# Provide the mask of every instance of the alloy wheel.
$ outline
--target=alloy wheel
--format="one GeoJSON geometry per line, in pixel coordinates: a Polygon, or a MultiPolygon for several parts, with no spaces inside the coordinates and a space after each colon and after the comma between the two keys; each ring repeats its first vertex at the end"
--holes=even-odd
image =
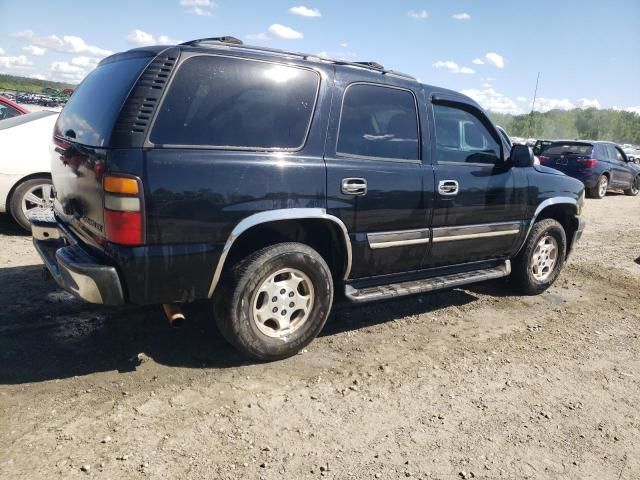
{"type": "Polygon", "coordinates": [[[551,275],[557,262],[559,250],[557,240],[552,236],[547,234],[542,237],[537,244],[532,255],[531,262],[531,271],[535,279],[540,282],[546,281],[551,275]]]}

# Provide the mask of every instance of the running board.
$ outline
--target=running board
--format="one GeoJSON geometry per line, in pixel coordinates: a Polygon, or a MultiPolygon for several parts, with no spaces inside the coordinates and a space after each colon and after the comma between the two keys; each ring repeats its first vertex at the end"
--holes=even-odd
{"type": "Polygon", "coordinates": [[[350,300],[354,302],[364,302],[388,299],[400,296],[411,295],[460,286],[477,282],[495,279],[507,276],[511,273],[511,265],[510,260],[506,260],[503,264],[495,267],[460,273],[447,274],[442,276],[391,284],[369,287],[358,289],[350,285],[346,285],[345,290],[345,296],[350,300]]]}

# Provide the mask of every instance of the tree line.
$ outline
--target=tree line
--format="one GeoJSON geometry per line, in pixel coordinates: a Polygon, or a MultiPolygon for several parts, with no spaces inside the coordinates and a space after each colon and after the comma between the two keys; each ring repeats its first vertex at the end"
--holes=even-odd
{"type": "Polygon", "coordinates": [[[490,118],[497,124],[503,127],[510,136],[546,139],[578,139],[607,140],[622,143],[640,144],[640,115],[631,112],[608,109],[599,109],[593,108],[581,109],[577,108],[570,110],[551,110],[547,112],[534,112],[530,114],[515,115],[489,112],[490,118]]]}

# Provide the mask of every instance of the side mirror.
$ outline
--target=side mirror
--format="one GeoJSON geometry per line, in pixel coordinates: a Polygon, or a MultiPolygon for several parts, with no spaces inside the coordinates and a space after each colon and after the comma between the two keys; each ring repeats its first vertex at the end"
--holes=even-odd
{"type": "Polygon", "coordinates": [[[510,154],[509,160],[512,165],[516,167],[530,167],[534,165],[535,158],[531,147],[525,145],[517,144],[512,147],[510,154]]]}

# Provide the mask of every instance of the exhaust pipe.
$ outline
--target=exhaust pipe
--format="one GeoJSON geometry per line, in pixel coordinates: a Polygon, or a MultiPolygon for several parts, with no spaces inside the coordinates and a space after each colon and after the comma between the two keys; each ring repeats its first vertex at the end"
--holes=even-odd
{"type": "Polygon", "coordinates": [[[163,308],[166,315],[172,327],[181,327],[185,321],[185,316],[181,309],[178,305],[174,304],[163,304],[163,308]]]}

